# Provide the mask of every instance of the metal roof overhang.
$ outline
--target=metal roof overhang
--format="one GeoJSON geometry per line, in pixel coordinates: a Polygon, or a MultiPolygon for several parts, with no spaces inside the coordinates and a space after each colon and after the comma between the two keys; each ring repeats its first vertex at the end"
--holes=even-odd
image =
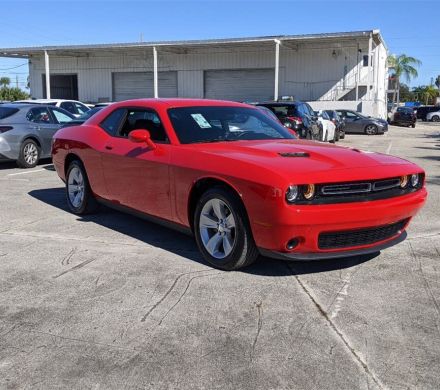
{"type": "Polygon", "coordinates": [[[232,46],[236,47],[243,46],[252,46],[256,44],[260,46],[272,46],[275,40],[279,40],[283,46],[295,49],[300,44],[322,42],[337,42],[351,40],[364,39],[372,36],[375,42],[385,44],[382,38],[379,30],[364,31],[294,35],[285,35],[243,38],[212,39],[204,40],[172,41],[146,42],[122,43],[52,46],[31,47],[13,48],[0,48],[0,57],[19,58],[29,58],[35,55],[40,55],[45,51],[54,54],[68,56],[84,56],[93,51],[108,51],[117,52],[128,49],[137,50],[141,50],[155,47],[159,50],[175,53],[186,53],[192,49],[203,48],[232,46]]]}

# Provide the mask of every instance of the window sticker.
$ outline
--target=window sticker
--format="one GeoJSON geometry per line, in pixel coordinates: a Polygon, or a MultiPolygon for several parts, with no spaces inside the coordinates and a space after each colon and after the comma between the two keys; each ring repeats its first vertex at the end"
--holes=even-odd
{"type": "Polygon", "coordinates": [[[206,120],[202,114],[191,114],[191,115],[195,121],[196,121],[200,128],[210,128],[212,127],[208,121],[206,120]]]}

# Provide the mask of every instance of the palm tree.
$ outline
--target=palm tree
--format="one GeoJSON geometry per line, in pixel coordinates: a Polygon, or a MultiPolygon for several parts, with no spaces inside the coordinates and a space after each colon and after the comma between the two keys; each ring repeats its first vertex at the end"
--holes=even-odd
{"type": "Polygon", "coordinates": [[[9,85],[11,81],[9,77],[1,77],[0,80],[0,85],[3,87],[5,87],[9,85]]]}
{"type": "Polygon", "coordinates": [[[439,94],[439,93],[438,89],[431,85],[427,86],[423,86],[415,87],[412,91],[416,94],[419,101],[423,101],[427,106],[429,102],[433,102],[435,99],[439,94]]]}
{"type": "Polygon", "coordinates": [[[415,78],[418,76],[417,67],[421,65],[421,61],[413,57],[408,56],[404,54],[398,55],[390,55],[387,60],[388,60],[388,66],[393,69],[393,76],[395,79],[395,86],[393,94],[393,104],[396,103],[396,93],[400,86],[400,78],[404,77],[408,83],[411,81],[411,78],[415,78]]]}

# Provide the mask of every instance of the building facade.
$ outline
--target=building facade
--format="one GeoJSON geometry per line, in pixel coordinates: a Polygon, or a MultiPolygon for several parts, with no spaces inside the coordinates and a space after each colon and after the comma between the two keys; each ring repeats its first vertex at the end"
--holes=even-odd
{"type": "Polygon", "coordinates": [[[370,115],[386,117],[387,61],[387,49],[379,30],[357,32],[192,41],[164,42],[145,42],[122,44],[83,45],[30,48],[0,49],[0,56],[29,58],[30,90],[31,96],[35,98],[48,97],[47,90],[52,98],[75,98],[85,102],[117,101],[135,98],[157,97],[209,98],[242,101],[263,101],[277,99],[284,96],[311,102],[314,108],[336,108],[349,107],[370,115]],[[51,76],[46,79],[47,72],[51,76]]]}

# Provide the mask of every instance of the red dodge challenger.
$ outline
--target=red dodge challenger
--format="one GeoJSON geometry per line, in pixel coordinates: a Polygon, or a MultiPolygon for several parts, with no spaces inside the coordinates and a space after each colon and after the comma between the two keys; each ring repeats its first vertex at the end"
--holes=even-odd
{"type": "Polygon", "coordinates": [[[321,143],[296,139],[286,128],[257,108],[245,104],[223,101],[183,99],[141,99],[112,104],[93,116],[82,125],[64,128],[55,134],[53,146],[53,161],[59,176],[66,184],[67,203],[73,213],[82,214],[93,212],[100,203],[193,233],[203,257],[213,266],[227,270],[237,269],[251,264],[259,254],[280,259],[305,260],[331,258],[376,252],[405,240],[408,223],[423,205],[427,197],[423,170],[413,163],[391,156],[321,143]]]}

